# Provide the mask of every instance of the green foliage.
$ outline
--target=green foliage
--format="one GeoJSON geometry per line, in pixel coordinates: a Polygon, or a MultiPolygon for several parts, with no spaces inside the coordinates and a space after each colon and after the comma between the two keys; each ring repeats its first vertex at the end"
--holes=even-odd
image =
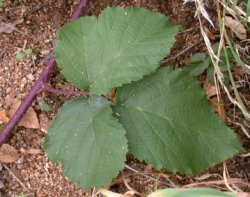
{"type": "MultiPolygon", "coordinates": [[[[143,9],[118,7],[105,9],[98,18],[94,17],[84,17],[61,28],[56,44],[56,57],[62,72],[68,81],[77,87],[90,90],[92,94],[88,99],[84,98],[70,101],[58,112],[50,127],[45,142],[45,148],[49,158],[54,162],[61,161],[65,175],[84,189],[106,185],[114,178],[123,167],[127,150],[127,138],[130,151],[140,159],[147,161],[159,168],[166,168],[172,171],[178,171],[182,173],[199,173],[210,166],[222,161],[242,150],[233,132],[222,123],[209,106],[204,93],[188,72],[180,69],[174,70],[169,68],[161,69],[137,82],[133,82],[155,71],[160,60],[168,54],[173,43],[178,27],[174,26],[161,14],[143,9]],[[116,116],[120,122],[112,116],[111,103],[100,96],[115,88],[128,84],[118,89],[117,104],[113,103],[116,116]]],[[[205,56],[199,55],[198,62],[200,57],[204,60],[205,56]]]]}
{"type": "Polygon", "coordinates": [[[50,105],[45,101],[41,98],[37,99],[40,101],[38,102],[40,107],[41,111],[50,112],[52,109],[50,105]]]}
{"type": "Polygon", "coordinates": [[[154,192],[147,197],[236,197],[236,195],[232,193],[218,191],[218,190],[207,188],[197,188],[193,189],[165,189],[154,192]]]}
{"type": "Polygon", "coordinates": [[[117,105],[114,109],[126,131],[130,151],[138,158],[152,164],[159,169],[166,168],[172,171],[178,171],[182,173],[190,173],[197,174],[202,172],[210,166],[220,162],[234,154],[242,150],[237,141],[236,137],[230,129],[225,126],[211,108],[205,97],[204,91],[200,88],[198,83],[189,73],[179,69],[174,70],[168,67],[158,70],[156,73],[146,77],[142,80],[117,90],[117,105]]]}
{"type": "Polygon", "coordinates": [[[84,17],[67,25],[60,29],[55,49],[57,61],[63,73],[69,82],[80,88],[89,89],[94,93],[99,95],[107,93],[114,88],[126,83],[140,79],[145,75],[151,73],[158,67],[158,63],[169,51],[175,40],[174,38],[179,28],[173,25],[161,14],[143,9],[131,8],[125,9],[121,7],[115,8],[107,8],[99,15],[98,19],[95,17],[84,17]]]}
{"type": "MultiPolygon", "coordinates": [[[[208,54],[202,53],[197,53],[191,58],[187,64],[187,68],[186,69],[191,75],[196,77],[200,75],[206,71],[208,81],[213,84],[214,82],[214,68],[211,60],[208,54]]],[[[223,51],[222,51],[219,58],[220,60],[219,64],[218,64],[223,74],[224,78],[224,83],[227,84],[229,83],[229,76],[226,61],[225,55],[223,51]]],[[[231,49],[227,49],[229,63],[234,61],[234,57],[230,50],[231,49]]],[[[215,43],[212,48],[216,54],[217,52],[219,43],[215,43]]]]}
{"type": "Polygon", "coordinates": [[[208,67],[210,64],[210,59],[203,53],[197,53],[189,60],[187,69],[186,69],[191,75],[196,77],[203,73],[208,67]]]}
{"type": "Polygon", "coordinates": [[[45,142],[45,148],[49,158],[54,162],[61,161],[63,165],[63,169],[66,176],[83,188],[98,187],[105,185],[110,182],[113,177],[117,175],[119,171],[124,167],[125,157],[127,150],[127,142],[124,129],[112,115],[112,111],[110,107],[110,103],[102,97],[94,96],[88,99],[79,99],[71,101],[64,105],[58,113],[49,129],[49,133],[45,142]]]}
{"type": "Polygon", "coordinates": [[[27,49],[21,52],[16,55],[16,59],[21,60],[25,58],[25,57],[29,55],[34,54],[33,50],[29,48],[30,49],[27,49]]]}

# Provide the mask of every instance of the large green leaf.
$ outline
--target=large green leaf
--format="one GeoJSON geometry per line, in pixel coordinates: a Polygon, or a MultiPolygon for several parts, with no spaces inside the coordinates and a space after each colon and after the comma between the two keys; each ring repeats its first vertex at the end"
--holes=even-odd
{"type": "Polygon", "coordinates": [[[55,162],[60,161],[62,162],[64,172],[67,177],[80,186],[85,189],[92,187],[99,187],[108,184],[118,173],[123,167],[127,150],[127,142],[124,129],[112,115],[112,111],[110,107],[110,103],[101,97],[93,97],[88,99],[79,99],[71,101],[64,105],[55,118],[50,128],[45,142],[45,146],[49,159],[55,162]]]}
{"type": "Polygon", "coordinates": [[[214,112],[206,99],[205,94],[200,87],[197,81],[187,72],[180,69],[173,70],[169,67],[159,70],[154,74],[146,77],[142,80],[126,86],[118,90],[117,95],[117,105],[114,109],[126,131],[130,150],[135,156],[152,164],[157,168],[166,168],[172,171],[178,171],[182,173],[192,173],[196,174],[201,172],[210,166],[220,162],[243,150],[238,141],[234,133],[227,127],[221,121],[214,112]]]}
{"type": "Polygon", "coordinates": [[[135,80],[141,79],[143,75],[149,74],[158,67],[158,62],[169,53],[170,49],[175,41],[175,36],[178,30],[178,26],[173,26],[164,15],[141,8],[129,8],[125,9],[120,6],[115,8],[107,8],[102,12],[98,18],[94,17],[83,17],[76,21],[66,25],[60,29],[55,49],[56,55],[56,59],[63,73],[69,82],[80,88],[88,89],[89,88],[96,94],[100,95],[108,92],[113,88],[135,80]]]}
{"type": "Polygon", "coordinates": [[[166,189],[160,190],[152,193],[147,197],[236,197],[236,195],[232,193],[218,191],[218,190],[207,188],[196,188],[194,189],[166,189]]]}

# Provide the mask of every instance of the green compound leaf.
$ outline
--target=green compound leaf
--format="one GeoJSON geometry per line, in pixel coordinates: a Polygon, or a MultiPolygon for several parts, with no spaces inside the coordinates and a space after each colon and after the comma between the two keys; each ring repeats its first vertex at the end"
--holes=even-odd
{"type": "Polygon", "coordinates": [[[127,141],[125,135],[125,131],[115,118],[112,115],[110,103],[101,97],[94,97],[87,99],[78,99],[69,102],[63,106],[56,116],[50,128],[45,142],[45,146],[49,159],[55,162],[61,161],[65,175],[71,180],[76,183],[81,187],[85,189],[92,187],[98,188],[111,182],[112,178],[116,176],[123,167],[127,150],[127,141]]]}
{"type": "Polygon", "coordinates": [[[235,194],[227,192],[222,192],[214,189],[206,188],[196,188],[194,189],[167,189],[159,190],[150,194],[148,197],[237,197],[235,194]]]}
{"type": "Polygon", "coordinates": [[[141,8],[129,8],[125,9],[120,6],[115,8],[107,8],[99,15],[98,20],[95,16],[89,17],[83,17],[76,21],[66,25],[60,29],[55,49],[56,58],[62,73],[64,74],[67,80],[79,88],[89,89],[95,94],[100,95],[109,92],[113,88],[140,79],[144,76],[154,71],[158,66],[159,61],[167,55],[175,41],[175,36],[178,31],[179,27],[172,25],[164,15],[141,8]]]}
{"type": "Polygon", "coordinates": [[[191,75],[196,77],[203,73],[208,67],[210,63],[210,57],[208,57],[203,53],[196,53],[189,61],[187,65],[188,65],[186,69],[191,75]]]}
{"type": "Polygon", "coordinates": [[[130,151],[138,158],[152,164],[157,168],[166,168],[172,171],[178,171],[181,173],[192,173],[197,174],[211,166],[222,161],[243,150],[238,141],[235,134],[227,127],[224,125],[214,112],[206,99],[205,94],[200,87],[197,81],[187,72],[179,69],[173,70],[169,67],[159,70],[152,75],[146,77],[142,80],[126,86],[118,90],[117,95],[117,105],[114,109],[118,118],[126,130],[130,151]]]}

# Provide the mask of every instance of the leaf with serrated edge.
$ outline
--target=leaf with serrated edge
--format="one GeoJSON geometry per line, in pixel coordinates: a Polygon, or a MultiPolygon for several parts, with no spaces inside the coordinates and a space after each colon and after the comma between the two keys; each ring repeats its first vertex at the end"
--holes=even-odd
{"type": "Polygon", "coordinates": [[[132,153],[140,159],[144,160],[158,168],[166,168],[172,171],[178,171],[181,173],[192,173],[197,174],[211,166],[222,161],[243,150],[233,132],[221,122],[212,109],[205,97],[205,93],[200,87],[197,81],[187,72],[180,69],[174,70],[168,67],[163,69],[159,69],[155,74],[146,77],[142,80],[126,86],[118,90],[117,95],[117,105],[114,109],[126,131],[129,144],[129,148],[132,153]]]}
{"type": "Polygon", "coordinates": [[[67,80],[79,88],[89,89],[95,94],[100,95],[109,92],[113,88],[140,79],[144,76],[154,71],[158,66],[159,61],[167,55],[175,41],[175,36],[178,31],[179,27],[172,25],[164,15],[141,8],[127,8],[118,7],[114,8],[107,8],[99,15],[98,19],[95,17],[83,17],[76,21],[66,25],[60,29],[55,49],[56,58],[62,73],[64,74],[67,80]]]}
{"type": "Polygon", "coordinates": [[[197,76],[198,76],[204,72],[208,67],[210,63],[210,61],[209,57],[206,57],[204,53],[196,53],[189,61],[187,64],[187,68],[186,69],[191,75],[196,77],[197,76]]]}
{"type": "Polygon", "coordinates": [[[81,187],[85,189],[92,187],[98,188],[111,182],[112,178],[116,176],[123,167],[127,150],[127,141],[125,135],[125,131],[115,118],[112,115],[110,103],[101,97],[92,96],[93,98],[72,100],[63,106],[56,116],[48,132],[48,135],[45,142],[45,146],[49,159],[55,162],[61,161],[65,175],[71,180],[76,183],[81,187]]]}

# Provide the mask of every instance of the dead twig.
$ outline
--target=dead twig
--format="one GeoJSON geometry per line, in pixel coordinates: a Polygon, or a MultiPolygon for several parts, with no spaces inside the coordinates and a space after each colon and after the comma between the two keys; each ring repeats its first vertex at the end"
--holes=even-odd
{"type": "MultiPolygon", "coordinates": [[[[210,187],[222,185],[225,185],[225,181],[223,180],[213,180],[211,181],[206,181],[194,183],[188,184],[183,186],[182,188],[190,188],[202,186],[210,187]]],[[[230,184],[241,184],[245,186],[250,187],[250,184],[243,181],[239,179],[235,178],[230,178],[232,179],[227,179],[227,182],[230,184]]]]}
{"type": "Polygon", "coordinates": [[[1,165],[9,172],[9,174],[24,188],[24,190],[26,190],[29,194],[30,196],[31,192],[26,186],[13,172],[4,164],[1,165]]]}
{"type": "MultiPolygon", "coordinates": [[[[138,194],[136,195],[140,196],[144,196],[142,194],[131,187],[128,183],[127,179],[125,178],[124,177],[122,173],[122,176],[124,184],[132,195],[138,194]]],[[[127,191],[126,193],[128,193],[127,191]]]]}
{"type": "Polygon", "coordinates": [[[5,50],[0,51],[0,58],[2,58],[5,54],[7,50],[3,49],[5,50]]]}
{"type": "MultiPolygon", "coordinates": [[[[155,178],[151,176],[146,173],[141,172],[133,168],[126,164],[125,163],[125,168],[126,168],[130,170],[131,170],[131,171],[144,176],[144,177],[154,181],[158,181],[158,182],[170,187],[174,186],[173,185],[173,183],[171,180],[170,184],[166,182],[159,180],[158,180],[155,178]]],[[[168,178],[167,180],[169,180],[168,178]]]]}
{"type": "Polygon", "coordinates": [[[201,43],[204,41],[203,38],[201,38],[194,43],[189,46],[181,51],[175,55],[163,60],[160,62],[160,66],[166,65],[167,64],[172,61],[177,59],[177,58],[191,50],[192,48],[201,43]]]}
{"type": "Polygon", "coordinates": [[[239,155],[239,157],[246,158],[246,157],[250,157],[250,152],[248,153],[239,155]]]}
{"type": "Polygon", "coordinates": [[[35,14],[41,10],[46,6],[49,4],[47,3],[43,3],[45,4],[42,4],[35,6],[36,7],[26,14],[28,15],[24,16],[27,18],[28,17],[35,14]]]}
{"type": "Polygon", "coordinates": [[[227,167],[225,162],[223,162],[223,179],[225,183],[225,185],[229,191],[234,192],[232,193],[236,193],[236,192],[229,184],[228,179],[230,179],[228,172],[227,167]]]}

